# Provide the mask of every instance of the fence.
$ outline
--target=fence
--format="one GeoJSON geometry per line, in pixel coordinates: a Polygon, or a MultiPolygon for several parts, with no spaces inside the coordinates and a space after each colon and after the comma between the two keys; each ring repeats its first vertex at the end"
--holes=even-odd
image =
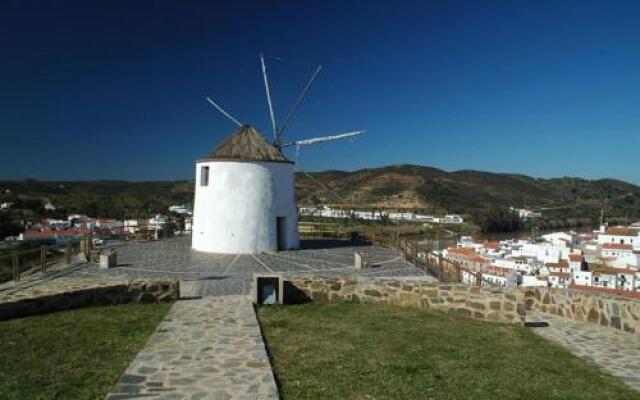
{"type": "Polygon", "coordinates": [[[49,267],[55,264],[70,265],[73,255],[84,254],[86,260],[90,258],[91,240],[89,236],[70,241],[64,244],[56,245],[42,245],[36,248],[25,250],[17,250],[4,254],[0,254],[0,282],[5,282],[10,280],[19,281],[24,276],[36,272],[46,272],[49,267]]]}
{"type": "Polygon", "coordinates": [[[485,285],[494,285],[490,282],[482,279],[482,274],[462,268],[457,262],[443,258],[438,250],[457,245],[457,238],[431,240],[418,237],[409,232],[405,233],[397,231],[372,227],[360,227],[356,226],[344,227],[334,223],[308,222],[300,222],[298,226],[299,234],[302,239],[349,239],[366,243],[377,246],[394,247],[409,263],[433,276],[443,283],[466,283],[478,286],[485,285]]]}
{"type": "Polygon", "coordinates": [[[415,230],[412,230],[405,227],[390,227],[359,225],[343,225],[338,223],[326,222],[298,222],[298,232],[301,239],[339,239],[366,242],[370,244],[382,246],[395,246],[400,238],[412,236],[416,234],[415,230]]]}
{"type": "Polygon", "coordinates": [[[462,271],[459,265],[453,262],[444,259],[440,254],[435,252],[444,244],[437,241],[425,240],[421,241],[413,240],[400,240],[396,248],[402,254],[405,259],[416,267],[436,277],[440,282],[447,283],[458,283],[462,282],[462,271]]]}

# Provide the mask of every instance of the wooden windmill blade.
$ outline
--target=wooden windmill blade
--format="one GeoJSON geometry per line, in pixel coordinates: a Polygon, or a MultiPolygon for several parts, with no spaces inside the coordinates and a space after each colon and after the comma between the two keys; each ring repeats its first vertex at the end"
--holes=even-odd
{"type": "Polygon", "coordinates": [[[277,132],[274,112],[273,105],[271,99],[270,89],[269,84],[266,65],[263,54],[260,54],[261,67],[265,88],[267,101],[270,117],[274,138],[274,142],[277,137],[277,132]]]}
{"type": "Polygon", "coordinates": [[[365,130],[360,130],[338,134],[316,137],[300,140],[295,141],[288,143],[280,145],[283,146],[297,146],[308,145],[317,143],[321,142],[337,140],[346,138],[351,137],[355,137],[365,133],[365,130]]]}
{"type": "Polygon", "coordinates": [[[242,123],[241,123],[234,117],[215,102],[210,98],[208,97],[205,99],[215,108],[222,114],[237,125],[238,127],[242,126],[242,123]]]}
{"type": "Polygon", "coordinates": [[[290,109],[283,123],[278,130],[278,132],[274,142],[275,145],[279,145],[282,136],[286,127],[293,117],[300,105],[305,96],[315,79],[318,75],[322,69],[322,65],[319,65],[314,72],[304,87],[301,93],[290,109]]]}

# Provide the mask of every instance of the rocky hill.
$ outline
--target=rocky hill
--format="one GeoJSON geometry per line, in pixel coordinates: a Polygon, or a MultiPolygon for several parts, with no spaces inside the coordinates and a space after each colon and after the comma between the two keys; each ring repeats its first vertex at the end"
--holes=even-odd
{"type": "Polygon", "coordinates": [[[405,208],[437,213],[455,213],[468,214],[478,210],[500,207],[527,207],[549,211],[560,210],[564,213],[575,213],[581,217],[586,212],[592,213],[601,209],[606,197],[608,214],[613,216],[640,217],[636,214],[640,205],[640,187],[626,182],[611,179],[589,180],[578,178],[564,178],[542,179],[516,174],[506,174],[467,170],[448,172],[430,167],[411,165],[395,165],[385,167],[359,170],[354,172],[330,171],[308,174],[299,172],[296,183],[298,197],[300,204],[326,203],[381,208],[405,208]]]}

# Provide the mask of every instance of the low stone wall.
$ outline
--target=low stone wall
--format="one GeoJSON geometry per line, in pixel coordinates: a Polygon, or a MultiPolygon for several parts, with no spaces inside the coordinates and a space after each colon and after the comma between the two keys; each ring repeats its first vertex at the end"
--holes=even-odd
{"type": "Polygon", "coordinates": [[[130,303],[149,303],[178,300],[179,294],[179,281],[132,281],[119,283],[95,284],[88,282],[85,287],[75,287],[68,290],[52,291],[40,294],[33,290],[30,296],[16,296],[12,298],[3,298],[0,304],[0,320],[4,320],[76,308],[98,305],[108,305],[130,303]]]}
{"type": "Polygon", "coordinates": [[[377,303],[382,302],[400,306],[438,309],[452,315],[487,320],[519,324],[524,322],[524,294],[517,290],[484,288],[465,285],[453,285],[435,284],[425,280],[406,278],[364,278],[352,279],[321,277],[289,278],[285,283],[284,299],[288,304],[307,300],[318,301],[330,301],[343,300],[362,303],[377,303]]]}
{"type": "Polygon", "coordinates": [[[560,316],[616,329],[627,332],[640,334],[640,300],[630,299],[599,293],[592,293],[568,289],[536,288],[527,288],[524,292],[524,298],[527,310],[546,312],[560,316]]]}

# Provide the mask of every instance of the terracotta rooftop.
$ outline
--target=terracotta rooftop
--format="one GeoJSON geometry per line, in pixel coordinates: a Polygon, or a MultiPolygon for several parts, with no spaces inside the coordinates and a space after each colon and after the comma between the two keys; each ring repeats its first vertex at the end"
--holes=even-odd
{"type": "Polygon", "coordinates": [[[631,298],[640,298],[640,291],[631,291],[615,289],[602,287],[598,287],[579,285],[569,285],[570,289],[576,290],[584,292],[594,292],[607,294],[626,297],[631,298]]]}
{"type": "Polygon", "coordinates": [[[607,243],[603,245],[603,249],[607,249],[626,250],[631,250],[634,248],[630,245],[615,243],[607,243]]]}
{"type": "Polygon", "coordinates": [[[637,269],[633,268],[621,268],[605,267],[601,266],[596,268],[593,271],[594,276],[605,275],[630,274],[633,274],[637,272],[637,269]]]}
{"type": "Polygon", "coordinates": [[[569,253],[569,260],[574,262],[578,262],[582,260],[582,255],[580,254],[571,253],[570,255],[569,253]]]}
{"type": "Polygon", "coordinates": [[[606,230],[605,234],[607,235],[626,236],[638,236],[639,231],[637,228],[617,227],[611,227],[606,230]]]}
{"type": "Polygon", "coordinates": [[[500,244],[497,242],[485,241],[483,246],[487,249],[497,250],[500,248],[500,244]]]}
{"type": "Polygon", "coordinates": [[[562,268],[566,268],[570,266],[566,260],[560,260],[559,262],[555,263],[545,263],[545,266],[550,267],[562,268]]]}
{"type": "Polygon", "coordinates": [[[549,276],[555,276],[563,278],[570,278],[571,276],[571,274],[569,273],[551,272],[550,274],[549,272],[549,276]]]}

